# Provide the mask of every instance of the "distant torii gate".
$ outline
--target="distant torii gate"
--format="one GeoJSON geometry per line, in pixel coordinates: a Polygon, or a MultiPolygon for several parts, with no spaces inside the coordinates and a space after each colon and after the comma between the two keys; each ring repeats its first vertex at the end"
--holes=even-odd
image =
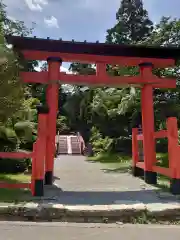
{"type": "MultiPolygon", "coordinates": [[[[21,72],[21,78],[24,83],[39,83],[48,85],[46,96],[47,103],[49,110],[47,124],[46,148],[45,161],[45,184],[51,185],[53,181],[53,175],[56,128],[56,121],[58,106],[58,92],[59,84],[71,84],[80,85],[120,87],[131,85],[141,88],[142,121],[144,156],[144,177],[146,182],[152,184],[156,183],[157,179],[156,172],[153,171],[152,167],[156,160],[155,150],[154,127],[153,92],[153,88],[176,88],[176,79],[159,78],[152,73],[153,68],[163,68],[175,65],[175,61],[180,55],[180,49],[175,48],[135,46],[96,43],[78,42],[71,42],[59,40],[43,39],[14,36],[7,36],[6,38],[8,43],[13,45],[15,50],[20,51],[27,60],[44,60],[48,62],[48,72],[21,72]],[[67,62],[73,62],[96,63],[96,75],[79,75],[67,74],[60,72],[60,68],[62,61],[67,62]],[[107,64],[127,66],[139,66],[139,75],[126,77],[112,76],[108,76],[106,69],[107,64]]],[[[42,175],[39,180],[44,180],[44,175],[42,175]]],[[[173,181],[173,184],[177,184],[177,181],[173,181]]]]}

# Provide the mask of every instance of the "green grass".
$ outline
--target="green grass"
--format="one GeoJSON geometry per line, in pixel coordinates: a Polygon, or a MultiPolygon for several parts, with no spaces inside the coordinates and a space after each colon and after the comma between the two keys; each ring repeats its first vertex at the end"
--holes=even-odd
{"type": "MultiPolygon", "coordinates": [[[[106,153],[102,153],[98,155],[93,157],[89,157],[88,160],[88,161],[97,162],[103,163],[104,167],[103,171],[104,170],[106,170],[106,172],[117,172],[121,173],[125,172],[129,172],[131,168],[131,163],[132,157],[124,154],[118,154],[106,153]]],[[[169,187],[169,183],[170,179],[168,177],[158,174],[158,183],[157,187],[161,188],[159,189],[167,190],[169,187]]],[[[163,167],[168,167],[168,154],[166,153],[157,153],[156,158],[157,156],[157,165],[163,167]]]]}
{"type": "MultiPolygon", "coordinates": [[[[169,167],[168,154],[169,153],[157,153],[156,156],[157,162],[157,166],[166,167],[168,168],[169,167]]],[[[159,187],[165,190],[169,188],[169,186],[170,178],[166,176],[158,174],[158,187],[159,187]]]]}
{"type": "Polygon", "coordinates": [[[129,171],[131,163],[131,156],[130,156],[123,154],[119,155],[121,154],[103,153],[102,153],[98,155],[93,157],[89,157],[88,160],[94,162],[98,162],[103,163],[105,168],[104,170],[111,172],[124,172],[129,171]]]}
{"type": "MultiPolygon", "coordinates": [[[[26,201],[31,195],[30,191],[25,189],[4,189],[0,188],[0,202],[13,203],[26,201]]],[[[13,183],[25,183],[30,181],[30,177],[29,175],[21,174],[0,174],[0,182],[13,183]]]]}

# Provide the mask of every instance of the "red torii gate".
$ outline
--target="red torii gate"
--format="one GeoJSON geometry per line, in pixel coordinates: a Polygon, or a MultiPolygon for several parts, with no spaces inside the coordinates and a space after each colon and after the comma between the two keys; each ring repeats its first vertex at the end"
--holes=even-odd
{"type": "MultiPolygon", "coordinates": [[[[163,68],[175,65],[175,60],[180,56],[180,49],[174,48],[156,47],[134,46],[96,43],[78,42],[71,42],[59,40],[43,39],[14,36],[6,36],[7,42],[13,45],[14,50],[21,52],[27,60],[44,60],[48,62],[48,72],[22,72],[21,77],[24,83],[39,83],[48,85],[46,97],[49,110],[47,118],[47,127],[48,133],[46,137],[45,170],[45,184],[51,185],[53,180],[54,155],[55,149],[56,121],[58,106],[58,92],[59,84],[74,84],[96,86],[102,86],[121,87],[131,85],[141,88],[142,118],[143,139],[144,153],[144,175],[146,183],[154,184],[157,180],[156,172],[154,172],[152,166],[156,159],[155,150],[154,127],[153,92],[153,88],[176,88],[176,79],[159,78],[152,73],[153,68],[163,68]],[[96,63],[96,75],[79,75],[67,74],[60,72],[60,68],[62,61],[69,62],[73,62],[96,63]],[[139,66],[139,75],[131,77],[108,76],[106,69],[106,64],[129,66],[139,66]]],[[[42,173],[39,180],[43,181],[44,177],[42,173]]],[[[180,181],[173,181],[173,184],[180,184],[180,181]]]]}

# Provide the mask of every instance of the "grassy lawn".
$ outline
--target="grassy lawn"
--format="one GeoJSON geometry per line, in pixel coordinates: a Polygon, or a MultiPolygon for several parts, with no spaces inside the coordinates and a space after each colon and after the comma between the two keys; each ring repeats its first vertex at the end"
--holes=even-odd
{"type": "MultiPolygon", "coordinates": [[[[156,156],[157,161],[157,165],[163,167],[168,167],[168,153],[157,153],[156,156]]],[[[169,188],[169,184],[170,180],[169,178],[163,175],[158,174],[158,185],[160,188],[164,188],[165,189],[169,188]]]]}
{"type": "Polygon", "coordinates": [[[96,156],[88,158],[88,161],[97,162],[103,163],[105,168],[104,170],[115,172],[126,172],[130,170],[131,164],[131,158],[133,157],[122,154],[121,155],[119,154],[103,153],[96,156]]]}
{"type": "MultiPolygon", "coordinates": [[[[131,162],[132,158],[130,155],[118,154],[103,153],[96,156],[88,158],[88,161],[97,162],[103,163],[104,167],[104,171],[105,170],[109,172],[120,172],[118,173],[129,172],[131,169],[131,162]]],[[[157,153],[156,158],[157,156],[157,165],[163,167],[168,167],[168,154],[162,153],[157,153]]],[[[158,187],[165,190],[168,188],[169,188],[169,178],[165,176],[158,174],[158,187]]]]}
{"type": "MultiPolygon", "coordinates": [[[[30,195],[30,191],[25,189],[4,189],[0,188],[0,202],[4,202],[9,203],[25,201],[25,200],[29,199],[30,195]]],[[[30,181],[30,177],[29,175],[21,174],[0,174],[0,182],[13,183],[25,183],[30,181]]]]}

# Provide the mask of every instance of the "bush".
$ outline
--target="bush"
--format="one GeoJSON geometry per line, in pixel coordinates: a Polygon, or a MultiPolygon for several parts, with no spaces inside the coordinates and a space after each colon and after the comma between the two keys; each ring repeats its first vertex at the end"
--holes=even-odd
{"type": "Polygon", "coordinates": [[[18,143],[18,139],[16,134],[14,130],[10,128],[8,128],[4,126],[0,126],[0,151],[3,152],[14,151],[17,147],[18,143]]]}
{"type": "Polygon", "coordinates": [[[156,142],[156,152],[167,153],[168,151],[168,139],[166,138],[162,139],[157,139],[156,142]]]}
{"type": "Polygon", "coordinates": [[[101,134],[97,128],[95,127],[94,126],[91,130],[91,135],[92,135],[90,139],[91,144],[92,142],[93,152],[96,154],[104,152],[109,152],[111,149],[113,141],[114,140],[106,136],[104,139],[101,134]]]}
{"type": "Polygon", "coordinates": [[[10,173],[8,174],[13,173],[11,174],[17,173],[21,173],[28,169],[29,165],[30,167],[31,161],[30,159],[4,159],[0,158],[0,173],[10,173]]]}
{"type": "Polygon", "coordinates": [[[132,139],[129,137],[122,137],[124,136],[120,137],[116,139],[114,139],[112,147],[112,151],[118,153],[120,153],[131,154],[132,150],[132,139]]]}
{"type": "Polygon", "coordinates": [[[28,141],[21,141],[21,143],[19,145],[19,149],[24,149],[28,151],[33,151],[33,145],[36,140],[37,140],[37,136],[33,135],[32,136],[31,142],[30,140],[28,141]]]}
{"type": "Polygon", "coordinates": [[[36,124],[32,122],[26,121],[22,122],[19,122],[14,125],[15,131],[18,137],[20,142],[19,144],[19,148],[21,149],[25,149],[31,151],[33,150],[33,144],[36,140],[37,136],[36,124]]]}
{"type": "Polygon", "coordinates": [[[58,116],[58,117],[56,121],[56,128],[58,133],[59,131],[59,134],[69,134],[70,130],[69,126],[68,125],[68,121],[66,117],[64,116],[58,116]]]}

